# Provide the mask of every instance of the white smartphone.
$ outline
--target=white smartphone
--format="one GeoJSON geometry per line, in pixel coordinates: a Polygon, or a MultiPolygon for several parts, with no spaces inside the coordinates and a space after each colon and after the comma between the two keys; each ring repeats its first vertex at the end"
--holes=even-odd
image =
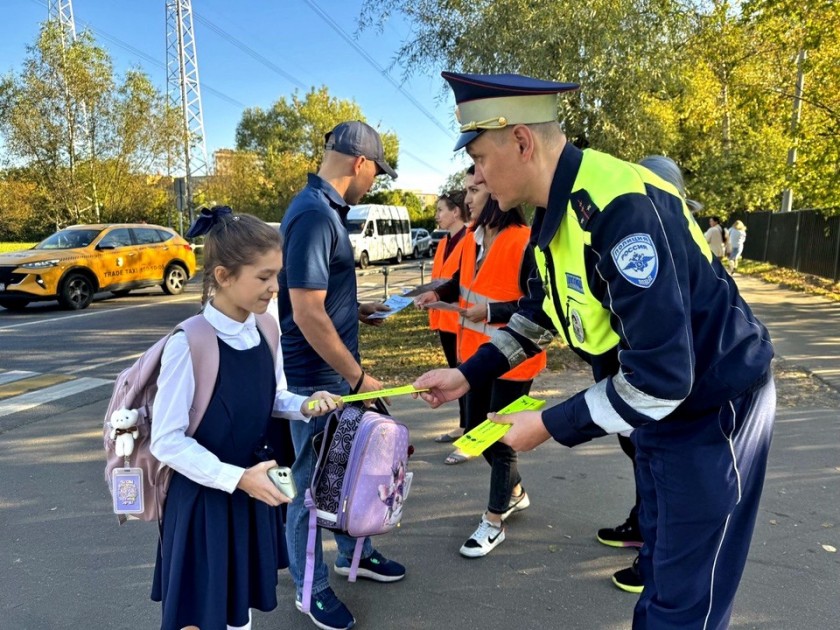
{"type": "Polygon", "coordinates": [[[289,467],[282,467],[276,466],[268,469],[267,473],[269,478],[277,488],[281,492],[290,499],[294,499],[297,493],[291,470],[289,467]]]}

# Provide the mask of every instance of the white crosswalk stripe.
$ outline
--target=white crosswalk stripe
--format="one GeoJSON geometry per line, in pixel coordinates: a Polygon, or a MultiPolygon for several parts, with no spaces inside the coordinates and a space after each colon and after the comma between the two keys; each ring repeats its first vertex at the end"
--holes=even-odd
{"type": "Polygon", "coordinates": [[[33,376],[37,375],[39,373],[20,370],[13,370],[6,372],[0,372],[0,385],[13,382],[33,376]]]}
{"type": "Polygon", "coordinates": [[[28,410],[44,404],[83,392],[100,386],[113,384],[112,380],[87,377],[83,377],[9,398],[0,402],[0,417],[6,416],[28,410]]]}

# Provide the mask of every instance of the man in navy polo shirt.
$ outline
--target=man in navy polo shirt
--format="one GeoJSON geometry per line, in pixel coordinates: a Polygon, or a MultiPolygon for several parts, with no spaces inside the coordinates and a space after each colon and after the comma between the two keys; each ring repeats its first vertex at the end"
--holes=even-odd
{"type": "MultiPolygon", "coordinates": [[[[278,297],[284,365],[290,391],[300,394],[322,390],[343,394],[383,389],[381,382],[361,368],[358,347],[358,322],[381,323],[382,319],[366,320],[376,310],[389,310],[380,303],[358,304],[353,251],[345,225],[347,213],[370,189],[376,176],[384,174],[396,179],[396,173],[386,161],[380,136],[371,126],[359,121],[343,122],[326,135],[325,154],[318,174],[309,174],[307,186],[294,198],[283,218],[281,232],[284,238],[284,266],[279,277],[280,292],[278,297]]],[[[330,588],[327,567],[323,561],[320,529],[317,541],[310,616],[319,628],[350,628],[356,623],[351,613],[330,588]]],[[[297,589],[296,605],[301,611],[309,517],[301,492],[288,508],[286,533],[291,574],[297,589]]],[[[293,476],[298,489],[308,487],[316,461],[311,437],[324,429],[326,417],[291,422],[292,436],[296,454],[293,476]]],[[[398,581],[405,576],[405,567],[380,555],[366,538],[358,571],[359,576],[382,582],[398,581]]],[[[335,534],[339,554],[333,569],[340,575],[348,575],[356,540],[346,535],[335,534]]]]}

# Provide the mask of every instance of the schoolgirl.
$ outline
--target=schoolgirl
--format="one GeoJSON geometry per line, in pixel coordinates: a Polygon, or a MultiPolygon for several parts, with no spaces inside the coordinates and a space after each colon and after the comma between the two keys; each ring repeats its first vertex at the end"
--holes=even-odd
{"type": "Polygon", "coordinates": [[[336,401],[325,391],[306,398],[287,392],[279,346],[274,361],[269,345],[256,326],[255,315],[264,314],[278,288],[277,276],[281,266],[281,246],[279,233],[253,215],[234,215],[228,207],[216,207],[202,212],[186,236],[205,235],[203,315],[216,331],[219,349],[219,372],[212,399],[194,435],[187,438],[188,414],[195,387],[191,358],[184,334],[173,335],[165,346],[153,412],[151,452],[174,470],[163,514],[151,599],[162,602],[162,630],[250,628],[251,608],[269,612],[276,607],[277,570],[285,566],[284,536],[277,506],[290,500],[271,483],[266,471],[277,463],[265,460],[266,434],[272,415],[293,419],[321,415],[336,408],[336,401]],[[315,409],[308,409],[309,401],[316,401],[315,409]]]}

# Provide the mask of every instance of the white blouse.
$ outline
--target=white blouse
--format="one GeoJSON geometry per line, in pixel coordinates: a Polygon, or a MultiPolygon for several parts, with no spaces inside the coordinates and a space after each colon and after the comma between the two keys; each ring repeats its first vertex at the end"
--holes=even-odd
{"type": "MultiPolygon", "coordinates": [[[[236,488],[244,472],[243,468],[221,462],[218,457],[186,434],[189,423],[189,412],[195,389],[192,361],[185,335],[179,333],[170,338],[163,351],[157,393],[154,403],[150,450],[157,459],[193,481],[202,485],[232,493],[236,488]]],[[[253,313],[242,324],[228,317],[208,303],[202,313],[216,331],[217,337],[236,350],[247,350],[260,344],[260,337],[253,313]]],[[[283,370],[282,353],[278,343],[276,367],[276,380],[277,386],[272,415],[295,420],[308,420],[299,411],[306,397],[287,392],[287,381],[283,370]]]]}

